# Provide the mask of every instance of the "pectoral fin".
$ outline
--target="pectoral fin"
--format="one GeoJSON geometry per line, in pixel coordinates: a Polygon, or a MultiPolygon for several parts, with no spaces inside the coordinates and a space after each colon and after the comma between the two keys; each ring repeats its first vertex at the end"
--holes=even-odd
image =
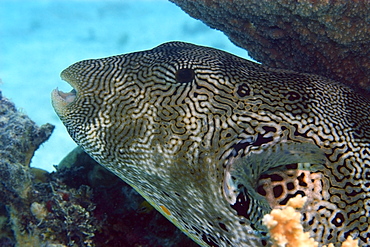
{"type": "Polygon", "coordinates": [[[286,169],[285,165],[298,164],[299,169],[306,169],[312,171],[318,170],[326,161],[326,157],[323,151],[318,147],[311,143],[289,142],[282,142],[257,151],[252,151],[244,157],[240,156],[232,157],[225,169],[223,185],[223,192],[226,199],[237,212],[237,214],[245,217],[259,230],[265,228],[259,223],[264,214],[268,213],[271,209],[266,199],[256,192],[257,181],[264,172],[286,169]]]}

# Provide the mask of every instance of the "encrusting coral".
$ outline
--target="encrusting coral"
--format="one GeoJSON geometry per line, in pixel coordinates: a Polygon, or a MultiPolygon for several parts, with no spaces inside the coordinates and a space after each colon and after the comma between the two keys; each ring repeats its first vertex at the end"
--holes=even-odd
{"type": "MultiPolygon", "coordinates": [[[[303,227],[300,220],[302,216],[296,209],[302,208],[307,200],[307,197],[303,197],[300,195],[295,196],[297,197],[292,198],[288,201],[287,205],[280,209],[273,209],[270,214],[266,214],[263,219],[263,223],[268,229],[270,233],[271,238],[273,242],[273,247],[315,247],[319,246],[319,243],[315,242],[314,238],[310,238],[309,232],[304,232],[303,227]]],[[[358,241],[354,240],[350,235],[344,243],[343,241],[342,247],[358,247],[358,241]]],[[[329,244],[328,247],[334,247],[334,244],[329,244]]]]}

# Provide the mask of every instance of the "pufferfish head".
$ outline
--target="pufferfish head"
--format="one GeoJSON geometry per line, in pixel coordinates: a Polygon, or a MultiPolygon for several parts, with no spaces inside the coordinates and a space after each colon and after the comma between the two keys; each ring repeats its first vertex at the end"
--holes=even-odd
{"type": "MultiPolygon", "coordinates": [[[[197,46],[181,42],[169,42],[161,45],[149,51],[139,52],[98,59],[85,60],[76,63],[64,70],[61,74],[62,79],[68,82],[73,88],[71,92],[65,93],[55,89],[52,93],[52,103],[56,112],[65,125],[72,138],[78,143],[87,143],[88,139],[100,140],[103,145],[108,145],[113,136],[124,142],[127,147],[140,140],[144,140],[147,144],[147,139],[156,136],[161,136],[174,150],[177,143],[182,144],[181,139],[191,137],[204,138],[204,146],[210,145],[211,140],[206,138],[210,125],[209,120],[212,114],[228,117],[232,116],[232,109],[237,107],[238,99],[250,94],[252,90],[241,80],[235,80],[241,72],[240,68],[247,70],[250,65],[240,58],[215,49],[197,46]]],[[[225,125],[227,121],[223,119],[221,125],[225,125]]],[[[91,144],[91,150],[97,145],[91,144]]]]}

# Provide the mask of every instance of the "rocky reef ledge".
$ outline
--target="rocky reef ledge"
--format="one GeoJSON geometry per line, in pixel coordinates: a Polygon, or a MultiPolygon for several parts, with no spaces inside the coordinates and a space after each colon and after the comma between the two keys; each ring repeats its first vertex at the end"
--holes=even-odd
{"type": "Polygon", "coordinates": [[[175,3],[191,16],[201,20],[209,26],[222,31],[237,45],[246,49],[251,57],[267,66],[317,74],[345,83],[354,87],[364,88],[370,91],[370,1],[355,1],[339,0],[335,1],[321,0],[276,0],[272,1],[260,0],[199,0],[195,1],[183,0],[169,0],[175,3]]]}
{"type": "Polygon", "coordinates": [[[28,117],[17,110],[13,103],[1,95],[0,91],[0,230],[0,246],[5,247],[17,246],[22,247],[82,247],[86,246],[93,247],[108,246],[112,247],[129,246],[153,247],[158,246],[180,246],[192,247],[197,245],[154,209],[139,195],[129,186],[99,165],[78,147],[72,151],[56,168],[56,172],[51,173],[29,166],[30,161],[36,149],[49,138],[54,128],[52,124],[46,124],[39,127],[28,117]]]}

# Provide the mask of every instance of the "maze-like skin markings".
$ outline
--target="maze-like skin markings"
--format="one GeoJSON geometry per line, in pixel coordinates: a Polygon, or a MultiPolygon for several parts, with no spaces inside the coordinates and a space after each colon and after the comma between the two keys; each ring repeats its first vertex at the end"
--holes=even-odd
{"type": "Polygon", "coordinates": [[[76,142],[97,161],[132,186],[158,210],[199,244],[205,246],[262,246],[271,244],[260,218],[274,206],[282,205],[290,198],[298,194],[306,195],[309,201],[302,210],[304,227],[320,244],[339,243],[351,236],[359,240],[361,246],[370,245],[370,116],[370,99],[341,84],[319,76],[269,68],[215,49],[179,42],[169,42],[150,50],[99,59],[86,60],[74,64],[62,72],[62,78],[70,83],[75,89],[69,94],[53,90],[53,104],[57,113],[76,142]],[[297,148],[301,149],[296,157],[302,157],[302,163],[291,157],[297,148]],[[321,152],[324,159],[310,158],[321,152]],[[271,162],[264,162],[264,153],[271,162]]]}

